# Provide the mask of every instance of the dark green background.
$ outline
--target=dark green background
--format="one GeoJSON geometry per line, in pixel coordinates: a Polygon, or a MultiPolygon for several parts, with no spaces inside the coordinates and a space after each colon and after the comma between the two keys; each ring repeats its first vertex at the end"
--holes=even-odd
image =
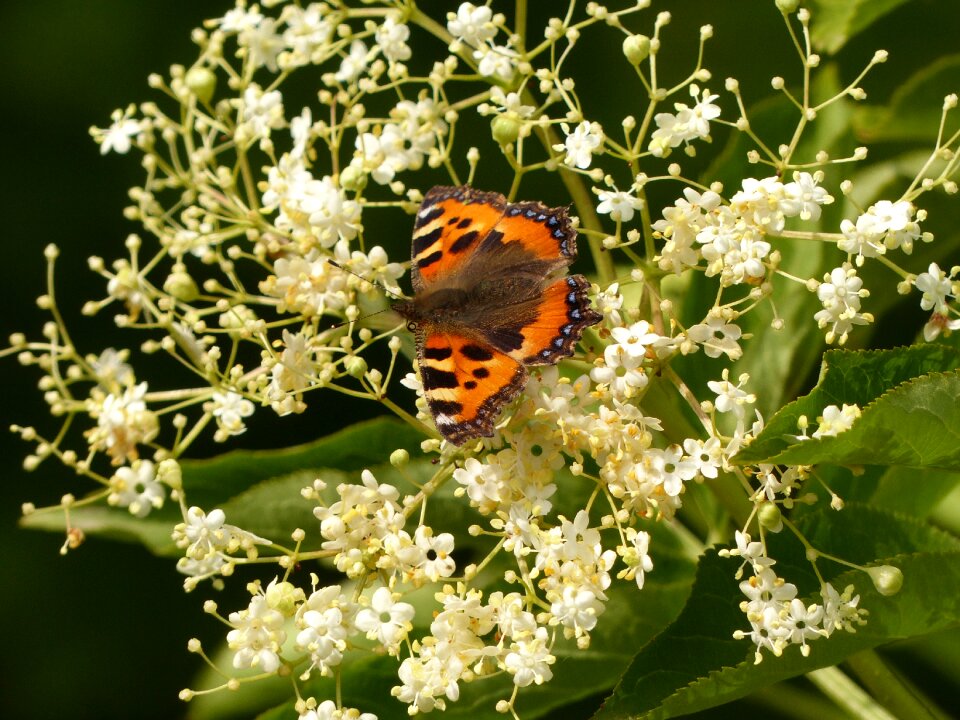
{"type": "MultiPolygon", "coordinates": [[[[31,302],[44,288],[43,246],[53,241],[61,247],[57,290],[77,342],[88,352],[124,342],[108,318],[79,318],[82,302],[103,295],[103,281],[86,269],[86,257],[97,253],[110,260],[123,253],[122,238],[137,229],[122,218],[127,188],[142,179],[136,153],[102,158],[87,132],[89,125],[108,126],[110,111],[129,102],[153,99],[145,76],[195,58],[188,32],[204,18],[224,13],[227,4],[181,0],[24,0],[0,5],[0,121],[4,125],[0,200],[4,209],[0,279],[4,288],[3,337],[18,329],[36,338],[45,319],[31,302]]],[[[176,718],[186,714],[176,692],[189,684],[199,664],[184,648],[193,633],[214,644],[224,629],[201,612],[202,601],[213,594],[208,587],[186,596],[172,562],[151,557],[138,548],[94,540],[63,558],[58,553],[62,537],[22,531],[15,527],[22,501],[51,504],[67,491],[82,492],[85,486],[51,462],[29,475],[19,465],[28,447],[4,431],[0,436],[3,498],[0,508],[0,537],[4,551],[0,603],[4,641],[0,661],[0,715],[16,718],[176,718]]],[[[692,58],[699,24],[713,23],[716,37],[708,46],[708,64],[716,73],[709,86],[718,92],[729,74],[738,77],[748,100],[768,95],[770,75],[793,77],[797,68],[772,0],[676,0],[655,4],[653,11],[670,8],[676,19],[666,32],[665,46],[692,58]]],[[[851,79],[877,46],[891,50],[891,62],[875,71],[864,84],[873,99],[884,98],[911,69],[954,47],[959,14],[951,2],[915,2],[891,15],[841,53],[843,76],[851,79]]],[[[307,416],[280,420],[261,412],[243,442],[263,448],[322,436],[346,418],[368,416],[377,410],[363,403],[346,407],[338,399],[336,415],[315,407],[307,416]]],[[[624,103],[624,67],[617,44],[585,42],[575,56],[598,70],[593,83],[580,88],[586,108],[602,114],[624,103]]],[[[36,384],[38,374],[9,360],[3,365],[3,427],[15,422],[51,429],[36,384]]],[[[224,609],[239,606],[242,586],[219,598],[224,609]]],[[[556,4],[532,1],[532,18],[556,4]]],[[[437,2],[423,7],[455,8],[457,3],[437,2]]]]}

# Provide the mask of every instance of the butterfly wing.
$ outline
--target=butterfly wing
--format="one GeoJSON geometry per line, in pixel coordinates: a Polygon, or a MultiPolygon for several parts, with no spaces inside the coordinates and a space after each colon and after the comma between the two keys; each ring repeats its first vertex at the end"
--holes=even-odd
{"type": "Polygon", "coordinates": [[[514,398],[521,391],[526,380],[526,370],[521,363],[490,346],[456,333],[428,329],[418,331],[419,366],[425,396],[437,428],[444,437],[458,446],[472,438],[492,435],[494,422],[502,406],[514,398]]]}
{"type": "Polygon", "coordinates": [[[589,289],[589,282],[582,275],[573,275],[556,279],[545,289],[534,311],[534,318],[525,324],[520,331],[523,338],[522,346],[510,355],[526,365],[554,365],[562,358],[571,356],[585,328],[601,321],[603,316],[591,308],[587,293],[589,289]]]}
{"type": "Polygon", "coordinates": [[[467,186],[454,187],[438,186],[431,189],[424,197],[415,222],[412,246],[412,284],[415,292],[419,292],[457,272],[475,253],[481,241],[502,217],[506,204],[504,197],[498,193],[479,191],[467,186]]]}

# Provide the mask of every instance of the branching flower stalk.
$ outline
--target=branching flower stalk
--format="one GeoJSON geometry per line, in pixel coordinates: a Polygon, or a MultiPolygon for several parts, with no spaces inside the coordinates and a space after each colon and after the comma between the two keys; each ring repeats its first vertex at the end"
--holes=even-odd
{"type": "MultiPolygon", "coordinates": [[[[412,2],[238,3],[194,33],[198,59],[149,80],[161,99],[115,111],[110,127],[90,131],[103,152],[142,152],[144,184],[131,189],[125,216],[143,229],[126,240],[127,257],[89,262],[106,283],[106,295],[83,306],[89,316],[112,308],[117,326],[147,333],[141,352],[166,355],[193,375],[194,386],[159,390],[137,373],[130,349],[81,350],[71,338],[54,295],[55,246],[47,248],[48,287],[39,304],[52,315],[39,341],[15,334],[4,353],[41,369],[44,398],[59,426],[48,438],[32,427],[12,427],[34,449],[23,464],[30,471],[53,457],[98,488],[85,497],[24,513],[63,512],[71,550],[83,540],[69,513],[90,504],[108,504],[143,519],[172,500],[181,511],[172,533],[187,591],[208,580],[220,588],[240,566],[278,565],[249,584],[250,605],[221,616],[211,600],[205,609],[224,623],[234,670],[258,670],[241,680],[227,669],[222,687],[183,691],[182,698],[289,674],[300,719],[374,716],[341,705],[339,687],[351,682],[347,651],[379,652],[397,661],[396,698],[416,714],[456,703],[462,685],[500,674],[513,680],[496,709],[510,713],[522,688],[551,681],[559,645],[588,649],[615,580],[643,586],[658,551],[649,530],[672,523],[690,547],[703,547],[678,516],[694,483],[712,489],[737,520],[736,544],[724,554],[741,558],[752,574],[741,583],[746,628],[736,632],[756,645],[756,661],[864,624],[867,616],[853,585],[838,592],[816,566],[821,555],[779,511],[814,499],[803,491],[810,469],[793,466],[738,467],[731,459],[764,428],[751,378],[733,368],[752,338],[742,320],[768,303],[781,330],[775,303],[784,282],[815,293],[823,308],[810,318],[833,344],[873,321],[859,268],[876,261],[894,271],[899,293],[920,292],[928,341],[960,327],[958,267],[912,272],[906,263],[915,243],[933,241],[917,202],[934,189],[955,194],[959,135],[944,132],[957,96],[947,97],[934,151],[900,197],[876,202],[836,227],[821,227],[821,208],[854,191],[840,171],[866,157],[865,148],[841,159],[808,145],[808,132],[828,106],[864,99],[859,83],[887,54],[879,51],[851,85],[816,103],[811,96],[820,59],[811,49],[808,10],[783,13],[802,68],[797,84],[775,76],[771,84],[797,107],[797,125],[790,137],[762,139],[753,131],[737,80],[727,78],[722,99],[706,63],[712,28],[704,25],[692,69],[670,87],[658,59],[672,16],[648,12],[649,0],[613,8],[571,2],[542,29],[533,27],[521,0],[511,21],[488,5],[462,4],[444,17],[412,2]],[[405,256],[392,258],[367,228],[387,221],[406,228],[429,186],[471,181],[479,168],[498,176],[509,199],[536,199],[531,179],[558,175],[595,263],[594,305],[605,317],[571,361],[536,374],[491,437],[458,448],[443,442],[432,426],[416,372],[406,372],[402,321],[387,308],[409,266],[405,256]],[[311,545],[305,528],[289,527],[292,544],[230,524],[223,510],[191,505],[191,486],[180,465],[200,437],[231,443],[254,413],[295,414],[334,393],[377,401],[423,434],[424,463],[401,447],[389,457],[397,485],[371,473],[334,487],[317,477],[300,494],[312,506],[320,541],[311,545]],[[576,43],[584,33],[607,33],[638,78],[616,139],[577,94],[576,43]],[[695,156],[719,126],[751,142],[749,159],[770,175],[743,178],[740,189],[686,177],[676,155],[695,156]],[[816,599],[802,600],[795,585],[777,575],[765,538],[785,526],[803,542],[821,586],[816,599]],[[778,243],[788,239],[820,244],[836,255],[836,267],[820,279],[785,265],[778,243]],[[476,518],[463,538],[434,530],[431,501],[450,483],[476,518]],[[712,279],[716,298],[699,322],[684,325],[677,288],[696,274],[712,279]],[[709,392],[696,391],[672,362],[689,354],[710,360],[709,392]],[[409,593],[429,585],[436,593],[430,626],[415,629],[409,593]],[[651,209],[647,188],[664,182],[679,188],[673,205],[651,209]],[[463,115],[488,118],[490,137],[456,132],[463,115]],[[315,698],[308,689],[312,675],[336,678],[336,697],[315,698]],[[463,542],[484,548],[473,565],[457,560],[463,542]],[[320,571],[306,584],[292,569],[306,563],[320,571]],[[386,346],[388,365],[373,366],[370,351],[386,346]],[[417,403],[395,386],[420,392],[417,403]]],[[[798,428],[799,436],[817,438],[846,432],[860,411],[845,404],[798,428]]],[[[189,646],[216,669],[197,640],[189,646]]]]}

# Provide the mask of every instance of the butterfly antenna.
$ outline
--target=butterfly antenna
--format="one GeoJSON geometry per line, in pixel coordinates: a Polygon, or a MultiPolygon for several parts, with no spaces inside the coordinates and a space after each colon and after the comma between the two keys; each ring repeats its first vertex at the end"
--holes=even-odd
{"type": "Polygon", "coordinates": [[[336,261],[330,258],[327,258],[327,262],[331,265],[356,277],[361,280],[381,289],[389,297],[399,300],[403,300],[404,298],[391,291],[383,285],[373,280],[371,280],[360,275],[345,267],[336,261]]]}
{"type": "MultiPolygon", "coordinates": [[[[381,284],[363,277],[349,269],[344,267],[335,260],[328,258],[327,262],[333,266],[356,277],[365,282],[367,282],[383,291],[388,296],[400,300],[405,299],[391,291],[381,284]]],[[[388,308],[359,317],[352,321],[344,321],[325,329],[330,330],[335,330],[349,325],[354,322],[358,322],[365,319],[387,311],[388,308]]]]}

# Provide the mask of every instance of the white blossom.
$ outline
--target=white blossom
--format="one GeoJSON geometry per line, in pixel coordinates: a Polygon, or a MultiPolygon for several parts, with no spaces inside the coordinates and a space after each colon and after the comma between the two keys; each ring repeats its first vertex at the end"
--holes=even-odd
{"type": "Polygon", "coordinates": [[[136,460],[131,466],[119,468],[110,479],[111,492],[108,497],[109,504],[127,508],[132,515],[141,518],[146,517],[152,510],[162,508],[165,497],[164,486],[158,481],[154,464],[147,460],[136,460]]]}
{"type": "Polygon", "coordinates": [[[564,162],[567,166],[585,169],[591,165],[593,154],[600,152],[603,141],[603,133],[599,124],[582,121],[571,133],[567,123],[562,123],[561,127],[566,135],[563,145],[555,145],[554,150],[565,152],[564,162]]]}
{"type": "Polygon", "coordinates": [[[616,222],[628,222],[633,219],[634,213],[642,208],[642,201],[631,193],[622,191],[602,191],[597,194],[600,202],[597,207],[597,212],[601,214],[609,214],[611,219],[616,222]]]}
{"type": "Polygon", "coordinates": [[[456,13],[447,13],[447,28],[452,36],[474,47],[478,47],[495,36],[497,29],[492,20],[493,14],[491,8],[484,5],[476,6],[468,2],[464,2],[459,5],[456,13]]]}

